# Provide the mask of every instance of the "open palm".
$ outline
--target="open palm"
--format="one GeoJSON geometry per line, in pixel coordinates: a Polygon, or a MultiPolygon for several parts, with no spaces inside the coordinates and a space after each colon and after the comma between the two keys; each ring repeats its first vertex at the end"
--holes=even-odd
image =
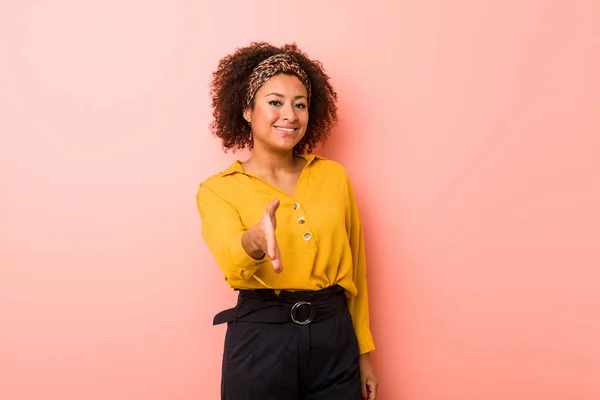
{"type": "Polygon", "coordinates": [[[269,204],[262,217],[259,225],[263,238],[263,244],[265,252],[271,260],[275,272],[278,273],[282,272],[283,268],[281,261],[281,256],[275,233],[277,224],[276,217],[276,212],[280,204],[279,200],[275,200],[269,204]]]}

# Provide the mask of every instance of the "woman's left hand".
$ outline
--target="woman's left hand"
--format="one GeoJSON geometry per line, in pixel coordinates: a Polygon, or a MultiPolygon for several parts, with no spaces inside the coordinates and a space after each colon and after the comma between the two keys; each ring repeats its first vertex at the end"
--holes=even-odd
{"type": "Polygon", "coordinates": [[[359,355],[359,360],[361,380],[362,395],[364,399],[371,400],[375,400],[379,384],[378,382],[371,364],[369,353],[359,355]]]}

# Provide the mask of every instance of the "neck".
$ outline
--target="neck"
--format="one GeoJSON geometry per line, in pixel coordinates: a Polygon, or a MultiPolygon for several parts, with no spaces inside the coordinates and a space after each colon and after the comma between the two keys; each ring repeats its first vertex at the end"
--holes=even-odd
{"type": "Polygon", "coordinates": [[[294,170],[298,164],[298,161],[292,152],[277,153],[260,151],[255,151],[259,149],[254,149],[250,158],[246,163],[252,166],[257,172],[265,174],[275,174],[286,171],[294,170]]]}

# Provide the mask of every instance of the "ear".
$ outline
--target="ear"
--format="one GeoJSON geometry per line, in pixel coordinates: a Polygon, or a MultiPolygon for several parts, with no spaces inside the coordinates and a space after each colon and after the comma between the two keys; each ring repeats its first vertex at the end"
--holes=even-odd
{"type": "Polygon", "coordinates": [[[243,117],[249,124],[251,120],[251,111],[249,107],[245,109],[244,109],[243,113],[243,117]]]}

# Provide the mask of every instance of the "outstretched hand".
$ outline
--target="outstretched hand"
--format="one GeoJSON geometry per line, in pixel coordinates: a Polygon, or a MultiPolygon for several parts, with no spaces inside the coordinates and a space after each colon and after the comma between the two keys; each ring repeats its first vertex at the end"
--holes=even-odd
{"type": "Polygon", "coordinates": [[[280,200],[275,200],[269,204],[264,213],[259,223],[262,239],[262,248],[265,253],[270,259],[275,272],[276,273],[282,272],[283,268],[281,261],[281,255],[275,234],[277,222],[276,219],[276,212],[280,204],[280,200]]]}

